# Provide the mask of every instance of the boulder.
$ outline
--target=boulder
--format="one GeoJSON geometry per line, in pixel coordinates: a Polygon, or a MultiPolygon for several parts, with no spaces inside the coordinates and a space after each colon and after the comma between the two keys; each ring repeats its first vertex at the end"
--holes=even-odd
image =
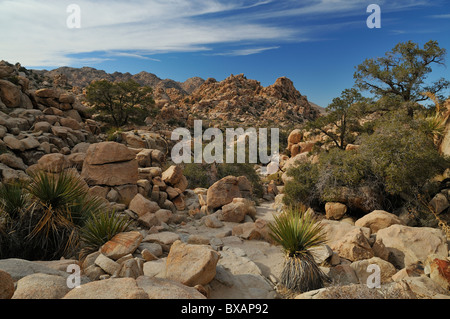
{"type": "Polygon", "coordinates": [[[374,257],[374,253],[367,239],[364,235],[360,229],[356,228],[349,232],[343,237],[338,241],[334,243],[330,243],[331,248],[339,253],[339,256],[345,258],[349,260],[354,261],[365,259],[369,259],[374,257]]]}
{"type": "Polygon", "coordinates": [[[359,284],[366,284],[368,279],[374,272],[368,270],[369,265],[377,265],[380,270],[380,283],[383,284],[392,281],[392,276],[396,274],[397,270],[392,264],[378,257],[371,257],[373,258],[362,260],[356,261],[350,264],[350,265],[354,270],[359,280],[359,284]]]}
{"type": "Polygon", "coordinates": [[[326,216],[327,219],[331,219],[338,220],[342,218],[347,211],[347,206],[341,203],[333,202],[327,202],[325,206],[326,216]]]}
{"type": "Polygon", "coordinates": [[[372,233],[377,233],[381,229],[386,228],[390,226],[395,224],[404,225],[403,221],[395,215],[382,210],[376,210],[359,219],[355,222],[355,226],[362,227],[366,227],[370,228],[372,233]]]}
{"type": "Polygon", "coordinates": [[[150,261],[144,263],[143,268],[144,275],[151,278],[155,277],[160,278],[165,278],[166,276],[166,262],[167,258],[161,258],[161,259],[150,261]]]}
{"type": "Polygon", "coordinates": [[[0,155],[0,163],[2,163],[14,169],[17,169],[25,171],[27,168],[22,159],[10,153],[4,153],[0,155]]]}
{"type": "Polygon", "coordinates": [[[42,273],[52,275],[56,275],[61,276],[65,278],[70,275],[66,272],[57,270],[54,269],[36,262],[33,262],[21,259],[13,258],[8,259],[4,259],[0,260],[0,271],[4,271],[10,275],[14,281],[17,281],[24,277],[37,273],[42,273]]]}
{"type": "Polygon", "coordinates": [[[42,88],[44,89],[40,89],[36,90],[34,94],[38,97],[43,98],[49,98],[58,99],[60,95],[60,94],[57,90],[50,88],[42,88]]]}
{"type": "MultiPolygon", "coordinates": [[[[100,142],[102,143],[91,144],[87,150],[86,155],[86,163],[92,165],[99,165],[112,163],[116,163],[127,162],[135,160],[135,153],[130,150],[129,148],[122,144],[114,142],[100,142]]],[[[137,167],[136,172],[137,174],[137,167]]]]}
{"type": "Polygon", "coordinates": [[[61,125],[65,127],[71,128],[73,130],[79,130],[82,128],[79,122],[76,120],[72,118],[61,118],[60,121],[61,125]]]}
{"type": "Polygon", "coordinates": [[[420,261],[424,263],[429,255],[435,254],[445,259],[448,255],[448,251],[447,238],[442,230],[428,227],[412,227],[396,224],[378,231],[377,236],[377,240],[380,239],[389,251],[389,261],[395,266],[399,268],[404,268],[409,265],[420,261]]]}
{"type": "Polygon", "coordinates": [[[14,281],[10,274],[2,270],[0,270],[0,299],[11,299],[15,291],[14,281]]]}
{"type": "Polygon", "coordinates": [[[163,245],[171,245],[178,240],[180,240],[180,236],[176,233],[166,231],[166,232],[157,233],[148,235],[144,238],[144,242],[157,243],[163,245]]]}
{"type": "Polygon", "coordinates": [[[176,165],[171,165],[167,170],[162,173],[162,179],[166,184],[175,185],[179,182],[182,177],[183,173],[181,167],[176,165]]]}
{"type": "Polygon", "coordinates": [[[120,185],[115,187],[115,189],[118,193],[119,195],[119,199],[120,203],[122,203],[128,206],[129,206],[130,203],[138,193],[138,186],[135,184],[127,184],[125,185],[120,185]]]}
{"type": "Polygon", "coordinates": [[[216,266],[219,259],[219,254],[209,246],[205,245],[192,245],[183,243],[179,241],[174,242],[167,257],[166,268],[166,278],[180,282],[185,285],[192,287],[196,285],[206,285],[216,276],[216,266]]]}
{"type": "Polygon", "coordinates": [[[129,204],[129,209],[133,211],[135,213],[140,217],[145,215],[146,214],[150,213],[152,214],[156,212],[160,209],[159,205],[155,202],[149,200],[140,194],[136,194],[136,195],[131,201],[129,204]]]}
{"type": "Polygon", "coordinates": [[[446,259],[440,258],[428,257],[426,263],[426,267],[429,268],[429,275],[431,279],[445,289],[450,291],[450,261],[446,259]]]}
{"type": "Polygon", "coordinates": [[[444,211],[450,206],[449,202],[447,198],[444,194],[440,193],[438,194],[436,194],[430,202],[430,206],[434,209],[435,213],[440,214],[444,211]]]}
{"type": "Polygon", "coordinates": [[[29,136],[21,140],[22,144],[23,143],[25,151],[26,150],[30,150],[38,148],[40,145],[39,141],[34,137],[33,136],[29,136]]]}
{"type": "Polygon", "coordinates": [[[249,200],[242,198],[233,198],[232,202],[223,206],[222,211],[221,217],[222,221],[239,223],[244,220],[246,215],[252,216],[256,216],[256,209],[253,202],[249,200]]]}
{"type": "Polygon", "coordinates": [[[53,154],[48,154],[43,156],[38,160],[37,164],[39,168],[40,169],[49,172],[56,173],[60,173],[65,169],[69,167],[69,164],[67,160],[65,155],[57,153],[51,153],[53,154]]]}
{"type": "Polygon", "coordinates": [[[216,215],[209,215],[204,218],[204,222],[205,226],[209,227],[210,228],[220,228],[224,226],[223,222],[222,222],[218,219],[216,215]]]}
{"type": "Polygon", "coordinates": [[[24,277],[17,282],[17,288],[12,299],[60,299],[64,297],[70,290],[68,287],[66,279],[60,276],[40,273],[37,273],[24,277]]]}
{"type": "Polygon", "coordinates": [[[42,122],[38,122],[34,124],[34,132],[39,132],[48,133],[50,130],[52,125],[50,123],[43,121],[42,122]]]}
{"type": "Polygon", "coordinates": [[[143,270],[143,260],[139,258],[132,258],[132,256],[130,256],[130,258],[126,260],[121,263],[121,267],[118,274],[118,277],[125,278],[133,278],[135,279],[143,275],[144,275],[143,270]]]}
{"type": "Polygon", "coordinates": [[[15,137],[11,135],[6,135],[3,139],[3,141],[6,145],[9,148],[14,151],[22,151],[22,153],[25,149],[25,146],[23,142],[15,137]]]}
{"type": "Polygon", "coordinates": [[[152,150],[150,149],[142,149],[136,156],[136,160],[138,161],[139,167],[144,168],[153,166],[152,165],[152,150]]]}
{"type": "Polygon", "coordinates": [[[81,175],[86,181],[90,185],[96,185],[117,186],[131,184],[136,184],[138,180],[138,165],[136,160],[99,165],[94,165],[90,164],[85,160],[82,170],[81,175]]]}
{"type": "Polygon", "coordinates": [[[121,267],[120,264],[102,254],[99,254],[95,261],[95,265],[96,265],[102,269],[102,270],[111,275],[117,275],[121,267]]]}
{"type": "Polygon", "coordinates": [[[368,239],[371,232],[369,228],[362,227],[358,227],[342,221],[337,221],[324,219],[319,222],[323,226],[323,230],[326,235],[327,242],[330,247],[336,242],[343,238],[347,233],[355,229],[359,229],[363,232],[364,236],[368,239]]]}
{"type": "Polygon", "coordinates": [[[21,91],[19,87],[8,81],[4,80],[0,80],[0,100],[9,108],[15,108],[20,106],[21,100],[21,91]]]}
{"type": "Polygon", "coordinates": [[[242,176],[238,177],[232,176],[228,176],[223,178],[215,183],[208,189],[207,194],[207,205],[209,209],[215,209],[223,206],[232,202],[234,198],[244,198],[251,194],[251,184],[246,177],[242,176]]]}
{"type": "Polygon", "coordinates": [[[116,235],[110,240],[103,245],[100,250],[102,254],[114,260],[116,260],[126,255],[131,254],[137,249],[141,242],[142,242],[143,238],[142,234],[137,231],[132,231],[130,232],[123,232],[116,235]]]}
{"type": "Polygon", "coordinates": [[[148,299],[147,293],[137,285],[136,280],[132,278],[112,278],[104,280],[96,281],[82,285],[77,289],[72,290],[64,296],[64,299],[148,299]]]}
{"type": "Polygon", "coordinates": [[[141,251],[146,250],[148,251],[157,258],[162,256],[163,252],[161,245],[160,245],[157,243],[145,242],[143,242],[139,245],[138,250],[141,251]]]}
{"type": "Polygon", "coordinates": [[[272,299],[279,298],[271,283],[264,277],[260,275],[250,273],[244,274],[240,274],[234,275],[230,270],[219,264],[216,269],[216,275],[209,285],[211,289],[210,299],[253,299],[257,300],[266,299],[272,299]]]}
{"type": "Polygon", "coordinates": [[[330,278],[334,284],[340,286],[344,285],[357,284],[359,280],[357,275],[354,269],[348,264],[341,264],[331,268],[328,274],[330,278]]]}
{"type": "Polygon", "coordinates": [[[206,299],[206,297],[200,293],[197,289],[187,286],[175,281],[168,279],[152,277],[142,276],[136,279],[137,285],[145,291],[148,295],[150,299],[206,299]]]}

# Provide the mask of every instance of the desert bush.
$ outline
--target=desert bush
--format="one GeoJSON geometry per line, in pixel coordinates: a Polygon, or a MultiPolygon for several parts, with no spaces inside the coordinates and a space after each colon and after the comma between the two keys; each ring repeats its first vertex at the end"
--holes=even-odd
{"type": "MultiPolygon", "coordinates": [[[[293,177],[293,181],[287,183],[285,187],[285,203],[303,202],[307,204],[343,200],[342,191],[345,190],[347,194],[354,194],[361,193],[362,188],[367,189],[366,193],[375,194],[363,200],[373,200],[377,196],[381,199],[374,205],[381,209],[390,210],[399,206],[426,190],[424,186],[436,175],[443,172],[449,165],[449,160],[441,157],[431,137],[421,130],[422,124],[421,120],[412,120],[404,113],[393,113],[377,121],[372,134],[363,134],[359,140],[361,145],[357,150],[345,151],[336,148],[320,154],[318,164],[304,163],[288,171],[288,175],[293,177]]],[[[375,208],[373,204],[353,207],[351,201],[348,206],[357,209],[363,206],[375,208]]]]}
{"type": "Polygon", "coordinates": [[[188,181],[188,186],[191,190],[199,187],[202,188],[209,188],[211,185],[211,174],[208,174],[208,170],[210,169],[210,165],[199,164],[195,163],[187,163],[184,167],[183,173],[186,177],[188,181]]]}

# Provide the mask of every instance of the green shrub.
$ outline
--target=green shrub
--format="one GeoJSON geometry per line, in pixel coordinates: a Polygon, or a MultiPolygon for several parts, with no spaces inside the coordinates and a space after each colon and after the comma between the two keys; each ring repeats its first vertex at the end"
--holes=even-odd
{"type": "Polygon", "coordinates": [[[317,197],[316,190],[315,190],[319,175],[319,169],[318,165],[313,164],[309,162],[305,162],[298,165],[288,170],[287,175],[293,179],[285,184],[284,191],[285,195],[283,200],[285,204],[290,205],[294,205],[298,203],[303,203],[309,206],[317,197]]]}
{"type": "Polygon", "coordinates": [[[419,194],[427,191],[425,186],[435,175],[442,173],[449,165],[449,160],[441,157],[430,136],[421,130],[422,124],[419,120],[411,120],[399,113],[392,113],[375,122],[373,134],[363,134],[359,140],[361,145],[357,150],[345,151],[336,148],[326,152],[320,152],[318,164],[304,163],[288,171],[288,175],[294,178],[285,185],[285,203],[290,204],[301,202],[309,205],[313,204],[320,205],[328,201],[344,201],[352,209],[370,210],[375,208],[390,210],[400,207],[419,194]]]}
{"type": "Polygon", "coordinates": [[[185,165],[183,173],[186,177],[188,181],[188,188],[192,189],[199,188],[209,188],[211,185],[211,176],[208,172],[210,165],[199,164],[193,163],[189,163],[185,165]]]}
{"type": "Polygon", "coordinates": [[[104,244],[116,235],[116,234],[127,231],[131,221],[130,219],[116,214],[114,211],[105,211],[98,214],[92,214],[81,230],[82,251],[81,249],[82,256],[86,256],[91,253],[96,251],[104,244]]]}

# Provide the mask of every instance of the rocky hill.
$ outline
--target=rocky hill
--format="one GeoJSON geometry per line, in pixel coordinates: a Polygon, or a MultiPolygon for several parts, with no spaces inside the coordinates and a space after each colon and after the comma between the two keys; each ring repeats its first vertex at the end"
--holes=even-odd
{"type": "Polygon", "coordinates": [[[161,110],[160,115],[155,122],[162,122],[188,126],[192,119],[202,119],[214,124],[227,125],[234,125],[244,123],[248,126],[256,126],[272,124],[292,126],[317,117],[324,110],[313,103],[309,102],[306,96],[301,94],[294,86],[293,82],[285,77],[278,78],[274,84],[264,88],[258,81],[246,78],[243,74],[231,75],[222,82],[212,78],[204,80],[196,76],[183,82],[178,82],[168,79],[161,79],[155,75],[144,71],[137,74],[115,72],[109,73],[89,67],[77,68],[61,67],[50,71],[44,70],[32,70],[28,71],[33,79],[40,84],[72,91],[80,96],[82,101],[83,89],[93,81],[103,79],[111,81],[124,81],[132,79],[142,85],[151,86],[154,90],[154,97],[157,107],[161,110]]]}
{"type": "Polygon", "coordinates": [[[114,82],[115,81],[124,81],[132,79],[142,85],[149,86],[153,88],[160,88],[168,89],[173,88],[185,94],[189,94],[204,82],[204,80],[198,77],[191,78],[183,82],[179,82],[169,79],[161,79],[154,74],[143,71],[137,74],[124,73],[118,72],[110,73],[90,67],[75,68],[69,67],[61,67],[50,71],[44,70],[32,70],[33,73],[39,75],[43,81],[62,87],[74,87],[83,88],[89,85],[92,81],[104,79],[114,82]]]}

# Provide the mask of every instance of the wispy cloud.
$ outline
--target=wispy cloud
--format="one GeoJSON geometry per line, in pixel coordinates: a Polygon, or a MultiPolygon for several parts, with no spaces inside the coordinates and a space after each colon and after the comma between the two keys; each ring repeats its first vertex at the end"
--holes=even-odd
{"type": "MultiPolygon", "coordinates": [[[[229,46],[238,49],[224,50],[224,55],[250,55],[276,49],[281,44],[288,41],[303,41],[317,37],[313,34],[316,30],[300,23],[294,24],[284,23],[283,17],[298,17],[330,15],[361,14],[361,8],[374,0],[314,0],[304,1],[282,0],[130,0],[100,1],[74,0],[49,1],[41,0],[0,0],[0,58],[13,62],[20,62],[25,66],[52,66],[71,65],[85,60],[77,56],[101,52],[105,53],[90,61],[124,57],[160,61],[151,57],[155,54],[173,52],[203,52],[212,51],[216,45],[229,46]],[[69,29],[65,23],[69,15],[66,11],[67,6],[75,2],[81,9],[81,29],[69,29]]],[[[385,0],[386,7],[415,6],[419,5],[426,0],[399,0],[395,6],[385,0]]],[[[319,25],[321,20],[317,19],[319,25]]]]}
{"type": "Polygon", "coordinates": [[[434,15],[430,16],[431,18],[442,19],[450,19],[450,13],[448,14],[434,15]]]}
{"type": "Polygon", "coordinates": [[[159,59],[151,58],[147,56],[145,56],[145,54],[132,53],[124,52],[109,52],[111,53],[107,53],[106,55],[114,57],[122,57],[139,59],[144,60],[148,60],[157,62],[161,62],[161,60],[159,59]]]}
{"type": "Polygon", "coordinates": [[[216,53],[211,54],[209,55],[224,56],[246,56],[250,55],[257,54],[270,50],[274,50],[280,48],[279,46],[271,46],[273,47],[268,47],[248,48],[244,48],[240,49],[232,50],[228,52],[216,53]]]}

